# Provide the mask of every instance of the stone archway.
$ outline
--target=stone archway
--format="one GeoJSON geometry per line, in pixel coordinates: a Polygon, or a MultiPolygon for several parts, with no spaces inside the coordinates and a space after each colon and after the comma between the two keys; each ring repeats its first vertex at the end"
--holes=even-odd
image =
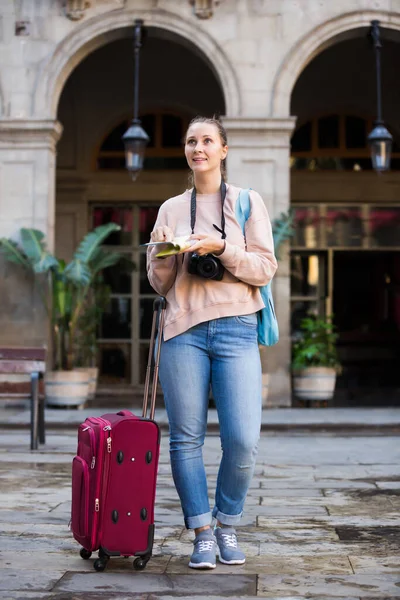
{"type": "Polygon", "coordinates": [[[271,97],[270,114],[274,117],[282,117],[290,115],[290,103],[292,91],[299,76],[304,69],[317,55],[330,46],[347,37],[351,30],[369,27],[371,21],[375,19],[379,20],[383,28],[400,30],[400,14],[381,11],[358,11],[345,14],[321,24],[314,28],[311,32],[307,32],[289,51],[276,74],[273,85],[271,97]]]}
{"type": "Polygon", "coordinates": [[[135,18],[143,18],[147,26],[163,29],[182,37],[185,41],[195,47],[214,71],[221,85],[224,94],[226,105],[226,113],[235,116],[241,114],[241,90],[233,67],[223,50],[209,35],[188,21],[182,18],[167,12],[160,13],[156,12],[126,10],[122,12],[101,15],[79,26],[68,36],[59,43],[41,70],[36,83],[32,106],[32,116],[36,118],[56,118],[58,101],[65,83],[74,68],[90,53],[105,44],[126,35],[126,29],[132,27],[135,18]]]}

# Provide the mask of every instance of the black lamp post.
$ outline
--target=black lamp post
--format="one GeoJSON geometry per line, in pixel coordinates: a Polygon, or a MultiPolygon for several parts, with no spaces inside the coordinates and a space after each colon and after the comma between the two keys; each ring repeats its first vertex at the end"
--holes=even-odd
{"type": "Polygon", "coordinates": [[[381,82],[381,56],[380,54],[382,46],[380,36],[379,21],[374,19],[371,23],[370,37],[371,36],[375,51],[377,80],[377,118],[374,124],[374,128],[368,136],[368,142],[370,147],[372,163],[373,167],[378,173],[389,169],[390,165],[392,142],[392,136],[385,126],[382,117],[382,105],[381,82]]]}
{"type": "Polygon", "coordinates": [[[136,19],[134,25],[134,105],[133,118],[129,128],[122,137],[125,146],[126,166],[131,175],[133,181],[135,181],[139,173],[143,167],[144,154],[146,146],[150,138],[143,129],[138,115],[139,91],[139,54],[142,43],[142,32],[143,20],[136,19]]]}

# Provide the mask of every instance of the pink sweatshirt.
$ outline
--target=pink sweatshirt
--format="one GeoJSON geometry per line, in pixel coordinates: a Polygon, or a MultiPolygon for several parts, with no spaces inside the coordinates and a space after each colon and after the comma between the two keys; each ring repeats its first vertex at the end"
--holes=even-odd
{"type": "MultiPolygon", "coordinates": [[[[270,282],[277,268],[270,220],[264,202],[257,192],[250,190],[250,215],[246,223],[244,239],[242,229],[235,216],[235,209],[240,189],[228,184],[224,207],[226,239],[226,249],[218,257],[225,268],[225,272],[222,281],[208,280],[188,273],[187,265],[189,258],[189,252],[163,259],[156,258],[157,249],[153,246],[148,247],[147,260],[148,277],[151,285],[157,293],[166,297],[167,303],[164,333],[165,341],[184,332],[199,323],[223,317],[244,315],[253,313],[264,307],[258,287],[270,282]]],[[[191,235],[190,220],[190,210],[191,190],[186,190],[183,194],[169,199],[160,208],[154,228],[161,226],[169,226],[177,237],[191,235]]],[[[213,224],[221,227],[221,198],[219,192],[215,194],[197,194],[197,199],[195,233],[206,234],[220,239],[221,235],[214,229],[213,224]]]]}

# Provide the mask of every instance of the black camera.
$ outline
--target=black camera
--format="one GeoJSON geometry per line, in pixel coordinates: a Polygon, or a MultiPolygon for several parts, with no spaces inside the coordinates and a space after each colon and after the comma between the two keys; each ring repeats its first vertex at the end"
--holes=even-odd
{"type": "Polygon", "coordinates": [[[211,254],[207,254],[200,256],[193,252],[190,256],[188,266],[188,272],[193,275],[197,275],[206,279],[213,279],[218,281],[222,280],[225,270],[219,259],[211,254]]]}

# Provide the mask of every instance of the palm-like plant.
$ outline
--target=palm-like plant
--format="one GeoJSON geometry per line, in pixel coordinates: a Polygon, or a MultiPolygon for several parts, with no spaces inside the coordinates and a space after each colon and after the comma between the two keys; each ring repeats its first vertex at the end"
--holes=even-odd
{"type": "Polygon", "coordinates": [[[79,321],[87,307],[90,293],[104,269],[113,266],[122,258],[121,254],[104,250],[101,245],[111,233],[120,229],[119,225],[112,223],[97,227],[86,235],[79,245],[71,261],[67,265],[64,260],[59,260],[47,250],[44,233],[35,229],[20,229],[20,243],[4,238],[0,239],[0,247],[6,260],[18,265],[37,276],[44,279],[46,285],[39,285],[38,288],[52,325],[54,357],[54,368],[71,370],[76,364],[76,347],[79,321]]]}

